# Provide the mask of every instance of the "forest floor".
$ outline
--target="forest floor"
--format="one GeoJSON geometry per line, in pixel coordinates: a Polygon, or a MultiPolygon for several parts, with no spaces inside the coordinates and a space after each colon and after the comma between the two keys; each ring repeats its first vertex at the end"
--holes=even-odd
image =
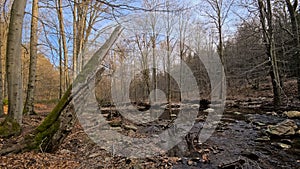
{"type": "MultiPolygon", "coordinates": [[[[235,168],[261,168],[265,169],[280,168],[300,168],[300,118],[288,118],[283,112],[292,110],[295,111],[300,111],[300,107],[299,100],[285,99],[286,105],[275,111],[270,104],[272,99],[270,90],[268,90],[269,86],[262,86],[260,90],[244,89],[237,95],[230,94],[227,100],[226,108],[221,120],[212,136],[205,143],[193,142],[196,153],[190,153],[188,149],[180,151],[173,149],[166,153],[157,156],[140,159],[117,156],[91,141],[78,122],[72,131],[56,153],[32,152],[5,155],[0,157],[0,168],[108,168],[129,168],[133,169],[148,168],[224,168],[228,169],[235,168]],[[277,124],[288,119],[293,120],[298,127],[295,134],[287,136],[279,136],[275,137],[266,132],[268,126],[277,124]]],[[[24,117],[22,135],[8,139],[0,139],[0,148],[4,147],[9,143],[16,143],[29,131],[39,125],[43,118],[47,116],[53,105],[50,106],[38,104],[36,108],[38,114],[28,117],[24,117]]],[[[136,130],[125,130],[123,125],[119,124],[121,128],[120,132],[126,135],[130,134],[137,135],[141,134],[149,128],[153,129],[153,123],[151,126],[143,125],[136,125],[136,130]]],[[[197,118],[195,127],[189,133],[194,134],[201,130],[207,114],[200,110],[197,118]]],[[[291,83],[287,88],[286,94],[295,92],[295,84],[291,83]]],[[[159,121],[154,127],[158,130],[163,130],[159,121]]],[[[118,115],[114,115],[110,120],[119,120],[118,115]]]]}

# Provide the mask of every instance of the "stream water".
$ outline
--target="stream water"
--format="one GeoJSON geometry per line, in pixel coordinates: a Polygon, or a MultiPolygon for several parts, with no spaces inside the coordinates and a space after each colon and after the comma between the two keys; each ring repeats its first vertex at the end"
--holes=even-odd
{"type": "MultiPolygon", "coordinates": [[[[228,108],[224,113],[215,131],[209,139],[203,143],[193,142],[194,146],[197,153],[184,152],[182,153],[179,152],[171,153],[171,156],[175,155],[180,157],[181,159],[173,168],[177,169],[188,168],[223,168],[227,169],[246,168],[258,168],[269,169],[286,168],[291,169],[296,168],[300,168],[300,136],[296,135],[288,137],[273,137],[267,134],[266,130],[268,125],[274,125],[287,119],[286,117],[272,113],[265,112],[258,108],[253,108],[249,109],[245,108],[228,108]],[[208,157],[208,161],[203,161],[203,154],[208,157]],[[284,148],[279,145],[283,143],[289,147],[284,148]]],[[[137,125],[138,128],[137,133],[142,134],[159,134],[163,129],[167,122],[171,120],[170,111],[166,111],[159,116],[159,120],[153,122],[140,125],[137,125]]],[[[196,136],[199,131],[204,124],[207,113],[199,112],[198,121],[192,129],[191,128],[190,135],[196,136]]],[[[171,112],[175,118],[178,113],[178,109],[176,109],[171,112]]],[[[292,119],[297,123],[298,127],[300,126],[300,119],[292,119]]],[[[189,151],[187,147],[185,151],[189,151]]]]}
{"type": "MultiPolygon", "coordinates": [[[[173,167],[176,168],[224,168],[228,169],[233,168],[263,168],[267,169],[278,168],[300,168],[300,137],[299,136],[277,138],[271,137],[265,132],[267,125],[276,124],[286,119],[287,118],[275,116],[271,114],[267,115],[263,112],[248,110],[242,110],[240,108],[238,113],[234,110],[227,110],[223,116],[222,119],[213,135],[204,143],[198,146],[198,150],[208,149],[209,151],[208,155],[210,161],[206,163],[200,162],[195,163],[191,166],[184,162],[173,167]],[[286,149],[278,146],[278,143],[285,143],[291,147],[286,149]],[[261,138],[270,138],[270,140],[261,140],[261,138]]],[[[294,119],[298,125],[300,125],[300,121],[294,119]]],[[[188,157],[192,159],[196,157],[188,157]]]]}

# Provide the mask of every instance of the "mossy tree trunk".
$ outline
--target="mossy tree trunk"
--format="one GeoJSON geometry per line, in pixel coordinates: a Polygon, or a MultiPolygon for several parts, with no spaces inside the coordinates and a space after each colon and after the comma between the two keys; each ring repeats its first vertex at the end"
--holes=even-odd
{"type": "Polygon", "coordinates": [[[89,83],[96,78],[97,74],[97,79],[100,78],[105,69],[104,68],[96,69],[104,59],[110,49],[119,36],[122,31],[121,27],[119,25],[111,35],[111,36],[98,51],[95,52],[95,53],[75,80],[72,85],[70,85],[65,93],[59,102],[52,111],[36,129],[25,137],[24,141],[18,144],[5,149],[0,150],[0,155],[11,153],[15,153],[25,151],[29,151],[34,150],[46,152],[52,152],[56,150],[61,144],[71,131],[75,123],[76,119],[76,115],[71,100],[79,93],[87,88],[89,83]],[[76,91],[73,87],[78,87],[76,91]]]}
{"type": "Polygon", "coordinates": [[[44,120],[41,125],[38,126],[32,134],[25,138],[27,145],[26,149],[30,150],[35,149],[37,150],[40,149],[43,151],[50,152],[55,151],[71,131],[75,123],[76,117],[72,104],[70,104],[72,97],[71,93],[72,89],[72,84],[63,96],[60,101],[48,116],[44,120]]]}
{"type": "Polygon", "coordinates": [[[22,119],[23,100],[22,93],[22,79],[21,66],[22,68],[21,59],[21,51],[22,33],[23,19],[26,5],[27,1],[25,0],[14,0],[12,5],[11,12],[7,41],[6,58],[6,75],[8,86],[8,115],[5,120],[5,121],[1,123],[0,128],[0,136],[4,137],[8,137],[12,135],[16,135],[20,133],[21,129],[22,119]]]}

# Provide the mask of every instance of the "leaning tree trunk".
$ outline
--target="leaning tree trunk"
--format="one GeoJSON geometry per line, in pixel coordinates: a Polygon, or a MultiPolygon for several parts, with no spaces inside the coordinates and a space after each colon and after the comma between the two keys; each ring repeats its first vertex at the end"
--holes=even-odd
{"type": "MultiPolygon", "coordinates": [[[[8,115],[5,121],[2,125],[5,129],[5,122],[7,122],[7,128],[6,133],[10,129],[16,132],[21,128],[17,126],[22,124],[22,120],[23,99],[22,96],[22,89],[21,58],[21,52],[22,30],[24,13],[26,5],[27,0],[14,0],[11,10],[11,14],[9,26],[9,30],[7,43],[6,58],[6,70],[8,86],[8,115]],[[12,121],[15,125],[9,125],[12,121]]],[[[0,133],[1,135],[5,133],[0,133]]]]}
{"type": "Polygon", "coordinates": [[[28,87],[25,104],[23,112],[26,115],[35,114],[34,109],[34,95],[36,76],[37,56],[37,51],[38,37],[37,33],[38,25],[38,0],[33,0],[32,7],[32,12],[31,29],[30,48],[30,56],[29,75],[28,87]]]}
{"type": "Polygon", "coordinates": [[[72,84],[68,89],[62,98],[56,106],[52,111],[45,119],[35,130],[26,136],[24,141],[17,145],[4,149],[0,151],[0,155],[19,152],[24,151],[36,150],[46,152],[52,152],[56,150],[71,131],[73,127],[76,120],[76,115],[72,103],[72,99],[77,96],[77,94],[84,90],[88,87],[88,83],[93,81],[97,74],[97,78],[101,78],[101,74],[106,70],[103,68],[96,70],[97,66],[99,66],[112,46],[119,36],[122,30],[120,26],[118,26],[111,35],[111,36],[104,44],[92,57],[88,62],[72,84]],[[75,85],[76,87],[79,83],[81,87],[76,90],[72,90],[75,85]]]}

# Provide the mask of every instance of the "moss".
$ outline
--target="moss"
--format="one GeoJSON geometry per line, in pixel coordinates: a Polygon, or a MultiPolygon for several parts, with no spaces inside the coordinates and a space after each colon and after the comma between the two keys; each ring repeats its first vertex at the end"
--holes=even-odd
{"type": "Polygon", "coordinates": [[[31,135],[25,138],[27,143],[27,145],[26,149],[31,150],[40,150],[41,148],[45,151],[46,151],[52,147],[48,147],[51,140],[54,134],[58,131],[60,126],[60,122],[59,117],[61,113],[71,100],[70,95],[71,97],[71,92],[72,86],[70,86],[62,98],[51,112],[35,130],[31,135]]]}
{"type": "Polygon", "coordinates": [[[41,132],[45,131],[55,123],[60,115],[61,111],[63,110],[70,100],[69,98],[71,94],[72,85],[69,88],[62,98],[59,102],[47,117],[43,120],[42,124],[37,127],[36,132],[41,132]]]}
{"type": "Polygon", "coordinates": [[[57,120],[51,127],[46,130],[42,132],[37,133],[35,137],[34,138],[33,144],[30,147],[31,150],[37,149],[35,150],[42,148],[45,152],[47,149],[48,144],[49,146],[49,142],[52,138],[54,134],[58,131],[60,124],[59,120],[58,122],[57,120]]]}
{"type": "Polygon", "coordinates": [[[8,105],[8,99],[6,98],[4,99],[3,100],[3,105],[8,105]]]}
{"type": "Polygon", "coordinates": [[[1,123],[0,128],[0,137],[5,138],[11,137],[12,136],[19,135],[21,132],[21,127],[13,118],[9,117],[8,117],[1,123]]]}

